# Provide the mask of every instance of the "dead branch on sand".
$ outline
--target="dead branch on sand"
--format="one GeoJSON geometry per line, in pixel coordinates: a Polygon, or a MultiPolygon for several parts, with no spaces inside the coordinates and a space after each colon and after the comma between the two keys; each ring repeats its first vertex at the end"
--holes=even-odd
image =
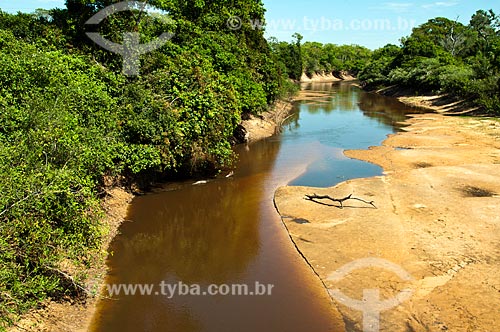
{"type": "Polygon", "coordinates": [[[344,198],[337,199],[337,198],[330,197],[329,195],[318,195],[316,194],[312,195],[306,195],[305,199],[308,200],[312,201],[319,204],[325,204],[316,200],[321,200],[326,199],[340,204],[340,208],[344,208],[343,203],[348,200],[356,200],[370,205],[377,209],[377,208],[374,203],[374,200],[369,202],[359,198],[353,197],[352,198],[352,194],[344,198]]]}

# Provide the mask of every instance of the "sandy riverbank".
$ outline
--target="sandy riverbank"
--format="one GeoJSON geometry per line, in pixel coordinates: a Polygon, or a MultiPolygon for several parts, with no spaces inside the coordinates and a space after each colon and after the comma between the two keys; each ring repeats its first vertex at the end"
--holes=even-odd
{"type": "MultiPolygon", "coordinates": [[[[382,299],[392,298],[404,289],[409,288],[414,292],[411,298],[396,308],[382,313],[380,330],[389,332],[408,331],[495,331],[500,324],[500,280],[498,276],[500,259],[500,121],[485,119],[450,117],[435,114],[417,115],[408,121],[406,131],[389,137],[381,146],[365,151],[347,151],[345,155],[381,165],[385,169],[386,176],[348,181],[327,189],[296,187],[284,187],[276,191],[275,203],[297,247],[330,290],[338,289],[353,299],[362,299],[363,289],[379,289],[382,299]],[[414,280],[406,282],[392,273],[379,268],[359,269],[340,281],[328,281],[331,274],[351,262],[370,257],[382,258],[391,261],[410,273],[414,280]],[[315,193],[340,198],[353,194],[368,201],[374,201],[377,209],[358,201],[347,201],[344,209],[318,204],[304,199],[305,195],[315,193]]],[[[349,331],[362,331],[361,313],[346,306],[339,305],[349,331]]]]}
{"type": "Polygon", "coordinates": [[[314,73],[309,76],[305,73],[302,74],[300,81],[300,83],[329,83],[345,81],[354,81],[358,79],[346,72],[339,72],[337,73],[323,73],[314,73]]]}
{"type": "Polygon", "coordinates": [[[293,103],[295,99],[288,101],[277,101],[272,110],[265,112],[258,116],[251,115],[250,118],[242,121],[241,125],[244,129],[240,134],[240,143],[251,142],[257,141],[266,138],[270,137],[278,133],[283,123],[289,115],[293,107],[293,103]]]}
{"type": "Polygon", "coordinates": [[[437,113],[451,115],[479,115],[475,113],[480,113],[480,109],[466,100],[461,99],[448,94],[415,96],[415,90],[402,88],[398,86],[392,86],[377,90],[372,92],[387,96],[397,98],[399,101],[408,106],[418,108],[437,113]]]}

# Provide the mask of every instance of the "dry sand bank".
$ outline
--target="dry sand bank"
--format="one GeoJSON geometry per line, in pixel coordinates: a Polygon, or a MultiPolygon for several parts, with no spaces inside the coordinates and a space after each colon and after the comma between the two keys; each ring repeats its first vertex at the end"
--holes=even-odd
{"type": "MultiPolygon", "coordinates": [[[[365,151],[347,151],[346,155],[381,165],[385,170],[386,176],[348,181],[327,189],[296,187],[285,187],[278,190],[275,197],[276,205],[297,247],[329,289],[338,289],[353,299],[362,299],[364,289],[380,289],[381,298],[393,298],[401,290],[409,288],[413,291],[412,297],[396,308],[382,313],[380,331],[496,331],[500,323],[500,214],[500,122],[496,120],[450,117],[434,114],[416,116],[409,121],[405,132],[391,136],[381,146],[365,151]],[[359,269],[340,281],[328,281],[330,275],[350,262],[369,257],[386,259],[400,266],[411,274],[413,281],[405,281],[391,272],[378,268],[359,269]],[[305,194],[325,194],[338,198],[351,194],[369,201],[375,201],[377,209],[358,201],[347,201],[344,209],[318,204],[304,199],[305,194]]],[[[349,331],[362,331],[361,313],[346,306],[339,305],[349,331]]]]}

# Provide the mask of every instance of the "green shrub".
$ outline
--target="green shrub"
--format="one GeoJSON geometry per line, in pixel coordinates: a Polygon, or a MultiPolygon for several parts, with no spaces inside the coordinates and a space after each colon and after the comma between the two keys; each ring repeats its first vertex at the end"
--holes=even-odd
{"type": "Polygon", "coordinates": [[[476,104],[489,113],[500,114],[499,96],[500,92],[498,81],[500,74],[499,58],[500,42],[500,37],[498,33],[500,26],[497,15],[492,11],[479,10],[473,16],[468,26],[442,17],[433,19],[418,27],[414,28],[411,36],[402,39],[401,49],[390,45],[373,52],[371,60],[358,77],[369,87],[397,84],[411,88],[417,92],[451,93],[459,97],[463,97],[476,104]]]}
{"type": "Polygon", "coordinates": [[[470,83],[474,77],[474,73],[473,69],[468,66],[462,65],[461,66],[455,65],[448,65],[440,69],[439,78],[440,83],[441,81],[442,90],[446,92],[453,93],[467,97],[470,93],[469,88],[470,83]]]}
{"type": "Polygon", "coordinates": [[[124,178],[129,181],[200,172],[215,173],[219,168],[232,164],[233,154],[230,142],[243,113],[260,113],[279,97],[293,90],[293,86],[280,71],[282,64],[274,57],[261,32],[245,26],[239,31],[220,31],[226,20],[220,13],[248,18],[263,18],[263,3],[253,1],[236,4],[232,1],[212,3],[201,7],[179,2],[155,2],[158,6],[172,14],[172,21],[156,25],[151,17],[143,18],[139,25],[131,14],[121,13],[100,27],[107,37],[119,39],[118,28],[140,28],[145,41],[154,39],[161,32],[172,28],[175,38],[158,50],[141,57],[141,76],[129,79],[121,75],[121,57],[101,49],[90,43],[81,25],[99,9],[112,2],[108,0],[67,0],[68,9],[30,14],[9,15],[0,11],[0,191],[0,329],[18,315],[49,297],[60,298],[64,294],[74,295],[78,290],[73,283],[83,281],[81,274],[99,252],[105,227],[101,223],[102,212],[99,204],[105,177],[124,178]],[[74,281],[70,280],[60,262],[72,267],[74,281]]]}
{"type": "Polygon", "coordinates": [[[71,261],[76,266],[86,264],[92,253],[99,249],[102,228],[99,223],[100,210],[96,190],[105,172],[112,170],[120,141],[116,116],[112,111],[117,105],[113,95],[113,83],[118,83],[118,78],[99,67],[89,65],[85,58],[68,56],[58,52],[43,52],[32,46],[16,39],[7,31],[0,31],[0,79],[2,83],[2,93],[0,97],[0,191],[0,244],[2,248],[0,258],[0,312],[5,320],[13,313],[22,312],[45,298],[56,294],[76,291],[68,288],[67,281],[63,275],[56,272],[59,262],[64,259],[71,261]]]}

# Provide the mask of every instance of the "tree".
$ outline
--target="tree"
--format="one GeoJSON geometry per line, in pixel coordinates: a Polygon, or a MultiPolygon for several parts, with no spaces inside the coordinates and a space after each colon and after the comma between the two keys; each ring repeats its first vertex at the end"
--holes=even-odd
{"type": "Polygon", "coordinates": [[[403,85],[419,92],[450,93],[462,98],[466,98],[473,101],[488,112],[500,112],[499,98],[500,92],[498,83],[500,79],[500,31],[499,17],[491,10],[487,11],[479,10],[472,17],[469,25],[465,26],[459,22],[440,17],[432,19],[418,27],[414,28],[410,36],[402,39],[402,46],[399,50],[393,46],[385,47],[374,52],[371,61],[359,76],[371,88],[382,85],[403,85]]]}
{"type": "Polygon", "coordinates": [[[382,48],[375,50],[372,55],[370,60],[359,74],[359,79],[363,81],[367,88],[374,88],[389,81],[388,75],[393,69],[397,67],[397,59],[402,55],[402,49],[396,45],[388,44],[382,48]]]}
{"type": "Polygon", "coordinates": [[[499,27],[499,19],[496,15],[491,9],[490,11],[478,10],[472,17],[470,21],[470,26],[477,34],[479,38],[478,44],[478,48],[484,52],[488,50],[493,40],[498,37],[497,31],[499,27]]]}
{"type": "Polygon", "coordinates": [[[307,42],[302,46],[303,54],[303,68],[305,73],[309,75],[327,70],[321,64],[321,60],[324,54],[323,51],[323,44],[316,42],[307,42]]]}
{"type": "MultiPolygon", "coordinates": [[[[0,330],[11,317],[35,306],[48,297],[75,296],[82,290],[80,274],[64,271],[59,265],[61,260],[73,262],[75,267],[87,264],[99,250],[104,227],[100,223],[101,211],[99,201],[106,179],[147,184],[154,181],[197,174],[212,175],[233,162],[232,138],[244,112],[259,114],[278,98],[294,89],[288,78],[288,68],[276,56],[260,31],[247,22],[251,19],[264,20],[264,9],[260,0],[210,1],[150,0],[150,4],[168,13],[171,20],[159,20],[157,15],[145,15],[139,10],[116,13],[103,21],[99,26],[85,27],[85,22],[103,8],[118,1],[112,0],[66,0],[67,8],[27,14],[12,15],[0,12],[0,130],[0,287],[0,330]],[[175,38],[158,49],[141,57],[141,75],[131,78],[121,75],[122,58],[95,45],[85,36],[87,27],[120,44],[123,32],[136,31],[141,33],[141,42],[146,42],[167,31],[175,33],[175,38]],[[226,23],[230,16],[240,16],[244,22],[240,30],[231,30],[226,23]]],[[[302,74],[301,39],[298,34],[296,44],[274,45],[272,49],[285,52],[290,58],[290,73],[302,74]]]]}
{"type": "Polygon", "coordinates": [[[293,78],[299,80],[302,74],[303,70],[303,56],[302,43],[303,37],[300,33],[295,33],[292,37],[296,40],[290,47],[291,60],[292,62],[291,71],[293,74],[293,78]]]}

